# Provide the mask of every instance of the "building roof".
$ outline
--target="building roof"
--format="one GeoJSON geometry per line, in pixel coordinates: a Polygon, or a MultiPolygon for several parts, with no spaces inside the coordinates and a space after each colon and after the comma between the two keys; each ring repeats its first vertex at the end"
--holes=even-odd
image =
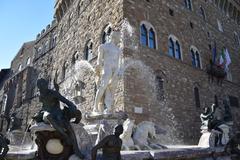
{"type": "Polygon", "coordinates": [[[5,76],[9,74],[11,70],[12,69],[1,69],[0,72],[0,83],[5,77],[5,76]]]}
{"type": "Polygon", "coordinates": [[[23,51],[23,50],[34,46],[35,42],[36,41],[31,41],[23,43],[22,47],[20,49],[16,55],[13,60],[18,57],[22,55],[21,54],[25,53],[23,51]]]}

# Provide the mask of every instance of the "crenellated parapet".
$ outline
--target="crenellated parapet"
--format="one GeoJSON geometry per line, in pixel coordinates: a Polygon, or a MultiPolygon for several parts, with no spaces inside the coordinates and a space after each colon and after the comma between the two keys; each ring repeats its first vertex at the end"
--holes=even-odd
{"type": "Polygon", "coordinates": [[[43,29],[42,30],[39,34],[37,34],[35,43],[34,48],[35,60],[37,59],[54,48],[56,46],[57,36],[56,32],[57,24],[56,20],[53,20],[51,24],[49,24],[43,29]]]}
{"type": "Polygon", "coordinates": [[[54,28],[56,27],[57,23],[55,19],[50,23],[52,24],[49,24],[45,27],[47,28],[42,29],[42,31],[41,32],[37,34],[36,38],[36,42],[37,41],[43,37],[50,31],[54,28]]]}
{"type": "Polygon", "coordinates": [[[55,14],[54,14],[58,22],[61,18],[62,18],[70,6],[73,2],[75,0],[56,0],[55,5],[55,14]]]}

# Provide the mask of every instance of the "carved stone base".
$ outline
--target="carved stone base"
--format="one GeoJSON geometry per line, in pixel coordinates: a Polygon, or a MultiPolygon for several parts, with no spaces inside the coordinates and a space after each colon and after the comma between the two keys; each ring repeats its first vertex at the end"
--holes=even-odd
{"type": "Polygon", "coordinates": [[[64,138],[58,132],[54,131],[39,131],[35,133],[36,135],[36,139],[35,141],[38,147],[37,155],[38,159],[43,160],[67,160],[73,153],[73,147],[72,145],[68,145],[64,143],[64,138]],[[57,148],[53,148],[54,145],[57,148]]]}

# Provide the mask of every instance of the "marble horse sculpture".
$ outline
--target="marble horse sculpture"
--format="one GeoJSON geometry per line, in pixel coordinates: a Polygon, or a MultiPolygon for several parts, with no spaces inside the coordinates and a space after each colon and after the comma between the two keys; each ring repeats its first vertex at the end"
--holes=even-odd
{"type": "Polygon", "coordinates": [[[141,150],[139,146],[135,145],[133,140],[132,137],[133,130],[135,126],[134,122],[136,121],[132,120],[131,121],[128,117],[128,119],[124,121],[123,126],[124,129],[123,134],[120,135],[120,139],[121,138],[123,142],[122,149],[125,150],[141,150]]]}
{"type": "Polygon", "coordinates": [[[152,122],[148,121],[144,121],[135,126],[133,121],[129,119],[128,119],[123,123],[124,129],[124,131],[122,135],[121,134],[121,138],[123,141],[123,149],[126,150],[143,150],[162,149],[166,149],[166,147],[158,143],[156,143],[156,125],[152,122]],[[151,142],[154,140],[155,138],[155,142],[151,142]]]}

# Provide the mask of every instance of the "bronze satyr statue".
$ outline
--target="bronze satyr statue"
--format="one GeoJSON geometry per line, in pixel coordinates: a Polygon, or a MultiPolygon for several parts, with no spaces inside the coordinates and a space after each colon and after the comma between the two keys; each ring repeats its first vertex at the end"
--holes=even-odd
{"type": "Polygon", "coordinates": [[[0,159],[2,159],[6,156],[8,151],[9,151],[9,147],[8,146],[10,143],[10,141],[0,133],[0,159]]]}
{"type": "Polygon", "coordinates": [[[226,152],[231,155],[235,155],[237,157],[232,157],[231,156],[232,160],[239,160],[240,158],[240,132],[237,132],[230,140],[225,147],[225,152],[226,152]]]}
{"type": "Polygon", "coordinates": [[[121,125],[117,125],[114,130],[114,134],[112,135],[107,136],[102,140],[94,147],[93,146],[92,153],[92,160],[96,160],[97,156],[97,150],[102,148],[103,153],[102,158],[104,160],[121,160],[121,156],[120,152],[122,145],[122,141],[119,137],[123,132],[123,126],[121,125]]]}
{"type": "Polygon", "coordinates": [[[73,129],[70,123],[71,118],[75,118],[75,123],[79,122],[80,121],[79,117],[81,117],[81,113],[74,104],[61,95],[60,93],[54,90],[48,89],[48,82],[44,79],[39,79],[37,82],[37,87],[39,88],[40,94],[39,100],[42,102],[42,108],[38,114],[33,117],[36,121],[37,122],[44,122],[50,124],[54,128],[63,136],[66,141],[65,143],[69,145],[73,145],[73,149],[75,154],[80,158],[84,158],[83,154],[79,150],[75,134],[73,129]],[[67,105],[63,111],[60,107],[60,101],[67,105]]]}
{"type": "Polygon", "coordinates": [[[22,122],[23,119],[17,117],[17,113],[12,113],[11,118],[10,116],[11,120],[11,126],[10,131],[19,130],[21,130],[22,122]]]}

